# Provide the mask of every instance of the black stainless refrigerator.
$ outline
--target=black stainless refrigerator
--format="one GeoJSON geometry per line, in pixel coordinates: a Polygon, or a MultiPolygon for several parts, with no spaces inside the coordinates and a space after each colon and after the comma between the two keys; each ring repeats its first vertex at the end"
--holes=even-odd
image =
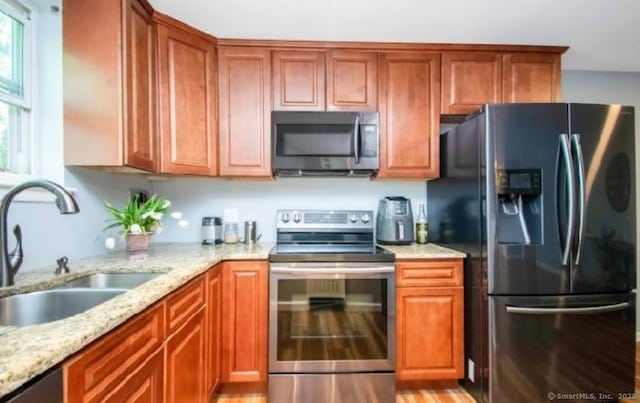
{"type": "Polygon", "coordinates": [[[613,400],[633,397],[634,387],[636,300],[636,219],[634,109],[627,106],[554,103],[550,104],[508,104],[486,105],[451,131],[441,136],[441,178],[427,183],[428,216],[431,240],[463,250],[468,254],[465,264],[465,386],[479,401],[498,403],[597,400],[613,400]]]}

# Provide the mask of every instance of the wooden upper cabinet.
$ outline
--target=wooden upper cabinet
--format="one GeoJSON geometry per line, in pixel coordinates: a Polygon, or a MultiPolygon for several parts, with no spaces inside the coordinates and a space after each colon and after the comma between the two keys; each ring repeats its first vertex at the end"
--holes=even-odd
{"type": "Polygon", "coordinates": [[[442,52],[442,85],[441,114],[468,114],[473,112],[484,104],[501,102],[502,96],[502,58],[498,52],[442,52]]]}
{"type": "Polygon", "coordinates": [[[228,47],[219,47],[219,118],[220,176],[271,177],[271,132],[270,124],[271,102],[271,53],[269,49],[258,48],[228,47]]]}
{"type": "Polygon", "coordinates": [[[268,282],[268,263],[264,261],[227,261],[223,263],[222,311],[222,331],[223,335],[222,350],[222,382],[266,382],[267,378],[268,282]]]}
{"type": "Polygon", "coordinates": [[[439,176],[439,127],[440,105],[440,54],[427,52],[408,52],[382,53],[380,59],[380,150],[380,161],[379,178],[433,178],[439,176]]]}
{"type": "Polygon", "coordinates": [[[548,53],[504,53],[502,57],[503,67],[503,102],[560,102],[561,87],[560,54],[548,53]]]}
{"type": "Polygon", "coordinates": [[[273,100],[273,110],[290,110],[323,111],[325,107],[325,51],[318,51],[293,50],[289,51],[272,51],[273,100]]]}
{"type": "Polygon", "coordinates": [[[161,157],[160,172],[167,173],[209,175],[217,175],[217,101],[215,84],[216,80],[216,52],[214,39],[179,22],[168,17],[156,13],[153,18],[157,21],[160,116],[161,157]]]}
{"type": "Polygon", "coordinates": [[[377,111],[378,103],[378,91],[377,87],[378,77],[378,53],[371,51],[362,51],[333,49],[327,51],[326,93],[327,101],[326,110],[333,110],[377,111]]]}
{"type": "Polygon", "coordinates": [[[126,166],[149,171],[155,170],[157,162],[156,103],[156,86],[154,45],[155,37],[151,22],[152,7],[144,0],[109,0],[98,2],[89,2],[82,0],[65,0],[63,18],[63,87],[64,109],[64,163],[68,165],[122,167],[126,166]]]}

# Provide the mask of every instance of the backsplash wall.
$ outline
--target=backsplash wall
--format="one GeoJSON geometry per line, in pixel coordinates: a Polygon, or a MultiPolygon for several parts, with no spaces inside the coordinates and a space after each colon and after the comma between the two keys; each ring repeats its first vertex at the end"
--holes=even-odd
{"type": "Polygon", "coordinates": [[[223,216],[224,208],[235,208],[239,210],[240,235],[243,236],[244,220],[255,220],[257,224],[257,234],[262,234],[261,241],[275,241],[276,210],[285,208],[306,209],[361,209],[377,211],[379,199],[388,196],[403,196],[411,199],[414,215],[417,214],[418,203],[425,203],[426,194],[424,181],[374,181],[364,178],[280,178],[273,181],[235,181],[180,178],[174,180],[152,181],[151,185],[152,191],[171,200],[174,211],[181,211],[190,225],[186,228],[179,228],[172,219],[164,220],[164,230],[162,234],[154,236],[155,241],[200,241],[201,233],[201,217],[206,216],[223,216]]]}

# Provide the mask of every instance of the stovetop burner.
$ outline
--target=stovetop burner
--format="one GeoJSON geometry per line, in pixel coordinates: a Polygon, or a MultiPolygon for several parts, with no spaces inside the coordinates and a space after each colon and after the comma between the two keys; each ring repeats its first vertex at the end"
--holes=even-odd
{"type": "Polygon", "coordinates": [[[279,210],[277,214],[277,243],[270,255],[270,262],[392,262],[396,259],[394,254],[375,245],[374,239],[373,212],[369,210],[279,210]]]}

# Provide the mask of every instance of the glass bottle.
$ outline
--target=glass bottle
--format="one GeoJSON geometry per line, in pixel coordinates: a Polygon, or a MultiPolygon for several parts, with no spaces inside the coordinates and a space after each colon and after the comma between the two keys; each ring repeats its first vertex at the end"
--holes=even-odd
{"type": "Polygon", "coordinates": [[[419,244],[424,244],[428,243],[428,226],[426,214],[425,209],[425,204],[419,204],[419,212],[418,216],[416,220],[416,242],[419,244]]]}
{"type": "Polygon", "coordinates": [[[238,224],[235,222],[225,223],[224,238],[224,242],[227,244],[235,244],[239,242],[239,235],[238,224]]]}

